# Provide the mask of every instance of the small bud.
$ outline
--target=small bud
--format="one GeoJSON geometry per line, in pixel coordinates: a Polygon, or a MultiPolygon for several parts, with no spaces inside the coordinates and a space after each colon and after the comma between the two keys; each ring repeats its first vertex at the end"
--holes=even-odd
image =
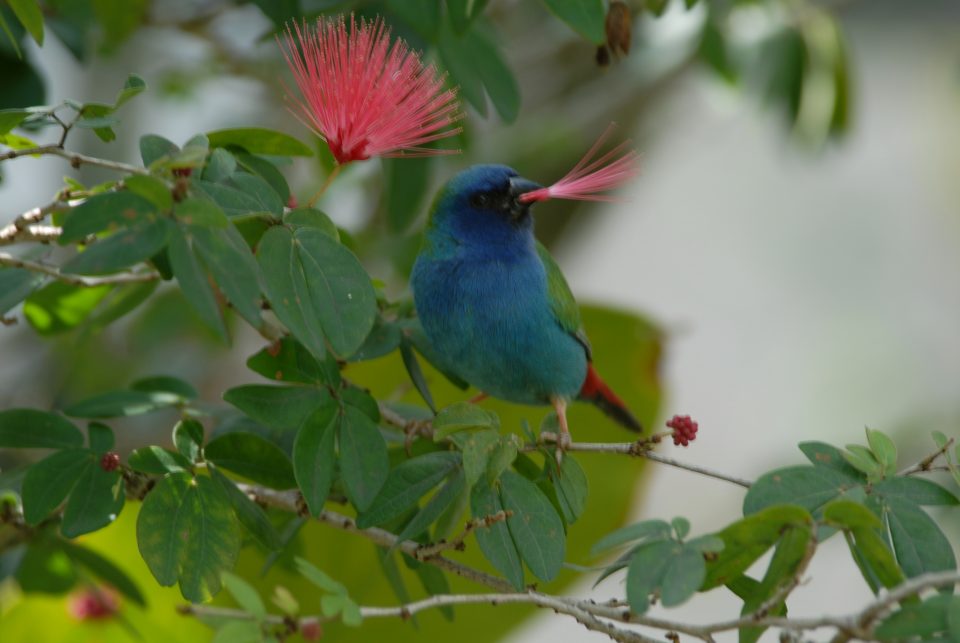
{"type": "Polygon", "coordinates": [[[118,453],[114,452],[107,452],[101,457],[100,465],[103,470],[109,472],[115,471],[119,467],[120,461],[120,457],[118,453]]]}
{"type": "Polygon", "coordinates": [[[114,593],[104,588],[91,587],[82,590],[74,594],[69,598],[67,608],[70,615],[74,618],[81,621],[90,620],[101,620],[111,618],[119,610],[119,601],[114,593]]]}
{"type": "Polygon", "coordinates": [[[300,628],[301,636],[307,641],[317,641],[321,639],[323,634],[322,628],[318,621],[314,619],[301,621],[300,628]]]}
{"type": "Polygon", "coordinates": [[[295,195],[291,193],[288,198],[286,205],[287,208],[291,209],[295,209],[298,207],[298,203],[297,199],[295,195]]]}

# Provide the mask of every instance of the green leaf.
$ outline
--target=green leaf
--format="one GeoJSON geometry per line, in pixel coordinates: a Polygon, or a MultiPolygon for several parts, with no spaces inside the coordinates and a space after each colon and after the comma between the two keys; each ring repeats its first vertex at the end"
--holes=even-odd
{"type": "MultiPolygon", "coordinates": [[[[441,595],[450,593],[450,587],[446,577],[441,570],[436,567],[429,565],[419,565],[414,570],[419,579],[424,590],[429,596],[441,595]]],[[[440,608],[441,614],[449,621],[453,620],[454,614],[452,606],[444,606],[440,608]]]]}
{"type": "Polygon", "coordinates": [[[645,613],[649,606],[649,596],[662,584],[664,575],[680,546],[671,541],[654,541],[640,546],[632,555],[628,568],[626,586],[627,599],[633,612],[639,614],[645,613]]]}
{"type": "Polygon", "coordinates": [[[885,497],[899,500],[916,505],[929,506],[937,505],[944,506],[952,506],[960,504],[960,500],[949,490],[932,481],[921,478],[903,476],[882,480],[873,486],[873,493],[885,497]]]}
{"type": "Polygon", "coordinates": [[[92,422],[88,424],[88,436],[90,449],[99,454],[103,454],[111,450],[115,444],[115,438],[112,429],[107,425],[97,422],[92,422]]]}
{"type": "Polygon", "coordinates": [[[170,236],[172,225],[167,219],[160,219],[155,221],[138,224],[100,240],[60,266],[63,273],[94,275],[107,274],[127,268],[135,264],[149,259],[165,247],[170,236]]]}
{"type": "Polygon", "coordinates": [[[309,581],[326,592],[339,595],[346,595],[347,591],[345,586],[332,578],[324,572],[305,559],[299,556],[294,559],[297,571],[309,581]]]}
{"type": "MultiPolygon", "coordinates": [[[[185,400],[193,399],[198,396],[196,389],[187,382],[179,378],[171,376],[160,375],[141,378],[131,383],[130,388],[135,391],[151,393],[155,392],[160,393],[168,393],[179,397],[185,400]]],[[[202,441],[202,427],[200,433],[193,433],[202,441]]]]}
{"type": "Polygon", "coordinates": [[[290,337],[285,337],[264,348],[247,360],[246,365],[253,371],[269,379],[284,382],[315,384],[323,384],[339,387],[340,383],[339,368],[331,356],[322,364],[311,355],[302,344],[290,337]]]}
{"type": "Polygon", "coordinates": [[[394,234],[405,232],[422,212],[422,206],[428,185],[433,162],[431,157],[406,159],[394,158],[383,159],[383,167],[385,182],[383,207],[385,211],[388,230],[394,234]]]}
{"type": "Polygon", "coordinates": [[[341,475],[347,496],[355,507],[362,512],[369,508],[386,480],[389,469],[389,460],[385,441],[375,422],[360,410],[350,405],[344,405],[338,435],[341,475]]]}
{"type": "Polygon", "coordinates": [[[160,409],[183,403],[184,399],[177,395],[165,392],[156,392],[150,393],[142,391],[118,390],[94,396],[71,405],[64,409],[65,414],[73,417],[88,418],[109,418],[122,417],[145,414],[160,409]]]}
{"type": "Polygon", "coordinates": [[[433,413],[437,411],[423,373],[410,342],[401,336],[401,341],[399,346],[402,362],[411,380],[421,397],[433,413]]]}
{"type": "Polygon", "coordinates": [[[264,510],[237,487],[235,483],[219,471],[216,466],[209,466],[210,478],[220,486],[232,506],[238,520],[257,541],[265,548],[270,551],[279,551],[283,546],[283,542],[264,510]]]}
{"type": "Polygon", "coordinates": [[[118,108],[134,97],[138,95],[147,89],[147,85],[143,78],[136,74],[130,74],[125,81],[124,85],[118,93],[114,103],[114,108],[118,108]]]}
{"type": "Polygon", "coordinates": [[[606,14],[601,0],[544,0],[544,4],[559,18],[589,41],[597,45],[603,44],[605,40],[605,33],[604,29],[606,14]]]}
{"type": "Polygon", "coordinates": [[[863,476],[859,471],[849,465],[846,461],[841,450],[826,443],[816,441],[800,442],[798,446],[810,462],[816,466],[834,469],[844,474],[853,479],[859,479],[863,476]]]}
{"type": "Polygon", "coordinates": [[[319,408],[306,418],[298,432],[293,447],[293,466],[297,484],[312,515],[317,516],[323,508],[334,480],[336,471],[335,441],[336,429],[340,420],[338,406],[331,400],[327,404],[319,408]]]}
{"type": "Polygon", "coordinates": [[[212,201],[194,197],[189,197],[176,204],[174,208],[174,214],[182,223],[192,226],[201,226],[215,228],[228,228],[229,220],[221,209],[212,201]]]}
{"type": "Polygon", "coordinates": [[[92,453],[87,449],[69,448],[55,453],[29,467],[23,479],[21,490],[24,518],[28,525],[37,525],[55,510],[65,500],[86,470],[94,465],[92,453]]]}
{"type": "Polygon", "coordinates": [[[36,289],[42,285],[46,278],[45,276],[28,270],[12,268],[0,268],[0,315],[3,315],[20,303],[36,289]]]}
{"type": "Polygon", "coordinates": [[[309,207],[301,207],[285,213],[283,217],[284,223],[292,228],[305,227],[316,229],[326,234],[336,241],[340,241],[339,232],[332,220],[323,212],[309,207]]]}
{"type": "Polygon", "coordinates": [[[957,564],[952,546],[940,527],[921,509],[914,502],[887,497],[886,502],[886,517],[889,528],[890,537],[896,556],[897,562],[909,579],[928,572],[956,570],[957,564]]]}
{"type": "Polygon", "coordinates": [[[39,592],[51,594],[62,594],[70,590],[75,584],[77,579],[75,567],[58,543],[54,543],[45,539],[30,544],[26,549],[15,575],[20,590],[26,593],[33,592],[39,592]]]}
{"type": "Polygon", "coordinates": [[[55,281],[32,293],[25,301],[23,309],[24,315],[36,332],[42,336],[49,336],[71,330],[86,320],[102,301],[112,290],[112,286],[83,287],[55,281]]]}
{"type": "Polygon", "coordinates": [[[877,593],[874,580],[884,587],[891,588],[903,582],[904,575],[887,544],[877,531],[871,528],[852,529],[852,533],[855,543],[850,546],[854,553],[855,560],[872,589],[877,593]]]}
{"type": "Polygon", "coordinates": [[[431,524],[437,521],[447,508],[451,506],[465,488],[465,477],[463,471],[458,469],[451,476],[447,483],[438,490],[423,507],[406,525],[398,536],[399,541],[403,541],[426,532],[431,524]]]}
{"type": "Polygon", "coordinates": [[[13,448],[41,448],[64,449],[82,447],[84,441],[83,434],[70,422],[58,414],[31,409],[12,409],[0,412],[0,447],[13,448]]]}
{"type": "Polygon", "coordinates": [[[78,242],[90,235],[114,228],[124,228],[145,223],[158,211],[158,207],[151,201],[131,191],[104,192],[103,193],[92,196],[66,214],[59,239],[61,245],[78,242]]]}
{"type": "Polygon", "coordinates": [[[254,211],[265,212],[278,217],[282,215],[285,205],[279,194],[269,183],[259,176],[243,172],[236,172],[228,179],[229,183],[239,190],[253,199],[258,204],[254,211]]]}
{"type": "Polygon", "coordinates": [[[690,530],[690,523],[686,518],[680,517],[676,517],[670,522],[675,532],[678,540],[681,540],[687,536],[690,530]]]}
{"type": "Polygon", "coordinates": [[[44,39],[44,29],[43,16],[37,0],[6,0],[9,6],[19,21],[30,34],[37,45],[42,46],[44,39]]]}
{"type": "Polygon", "coordinates": [[[504,509],[514,513],[506,522],[514,542],[521,557],[535,576],[544,581],[549,581],[556,577],[562,566],[565,553],[565,533],[563,524],[549,500],[536,485],[517,473],[507,470],[501,476],[501,495],[504,509]]]}
{"type": "Polygon", "coordinates": [[[139,143],[139,148],[144,167],[149,167],[158,161],[166,157],[170,157],[180,151],[179,147],[171,141],[158,135],[148,134],[141,137],[139,143]]]}
{"type": "Polygon", "coordinates": [[[178,453],[166,450],[160,447],[151,445],[134,450],[128,458],[128,465],[135,470],[146,474],[159,475],[189,470],[192,463],[178,453]]]}
{"type": "Polygon", "coordinates": [[[223,147],[234,146],[241,147],[253,154],[261,154],[281,156],[313,156],[312,149],[298,140],[286,134],[268,129],[256,128],[235,128],[218,130],[206,133],[211,147],[223,147]]]}
{"type": "Polygon", "coordinates": [[[517,457],[519,450],[519,440],[513,436],[503,436],[500,441],[495,447],[488,460],[487,466],[486,477],[488,483],[492,484],[496,482],[504,471],[513,464],[517,457]]]}
{"type": "Polygon", "coordinates": [[[936,595],[928,598],[920,603],[902,605],[899,609],[888,616],[878,625],[874,633],[877,639],[883,641],[892,641],[919,640],[927,641],[956,640],[956,615],[960,610],[960,597],[944,595],[936,595]]]}
{"type": "Polygon", "coordinates": [[[669,607],[679,605],[687,601],[701,586],[706,575],[706,567],[702,553],[689,547],[681,547],[678,553],[674,555],[665,570],[663,576],[660,596],[662,606],[669,607]]]}
{"type": "Polygon", "coordinates": [[[257,422],[282,432],[295,431],[303,424],[304,420],[318,408],[329,403],[330,395],[326,390],[307,387],[292,387],[257,385],[245,385],[227,390],[223,397],[225,401],[235,406],[257,422]]]}
{"type": "Polygon", "coordinates": [[[125,499],[125,490],[122,478],[118,470],[107,472],[93,460],[80,476],[70,494],[63,514],[60,530],[65,537],[72,538],[98,530],[110,524],[116,519],[123,507],[125,499]]]}
{"type": "Polygon", "coordinates": [[[256,619],[261,620],[266,617],[266,608],[260,596],[255,588],[240,577],[234,574],[224,571],[221,575],[223,585],[232,596],[240,608],[251,615],[256,619]]]}
{"type": "Polygon", "coordinates": [[[174,444],[180,454],[190,462],[197,462],[199,458],[204,439],[204,430],[202,425],[198,421],[191,419],[181,419],[174,427],[172,436],[174,444]]]}
{"type": "Polygon", "coordinates": [[[472,22],[477,16],[481,15],[487,3],[487,0],[448,0],[446,2],[450,18],[455,30],[460,34],[469,28],[472,22]]]}
{"type": "Polygon", "coordinates": [[[193,179],[192,184],[195,193],[204,196],[221,208],[228,217],[235,217],[260,213],[269,214],[269,210],[265,209],[259,200],[254,196],[237,187],[220,183],[214,183],[199,179],[193,179]]]}
{"type": "MultiPolygon", "coordinates": [[[[518,591],[524,591],[524,576],[519,551],[504,520],[490,524],[482,526],[475,530],[475,536],[482,552],[487,559],[511,584],[518,591]]],[[[481,519],[502,512],[504,508],[500,497],[493,486],[481,481],[473,487],[471,494],[471,514],[474,519],[481,519]]]]}
{"type": "Polygon", "coordinates": [[[883,467],[870,450],[860,445],[851,444],[846,446],[847,451],[843,453],[844,459],[852,466],[867,475],[869,480],[876,479],[882,476],[883,471],[883,467]]]}
{"type": "Polygon", "coordinates": [[[402,462],[390,471],[379,493],[370,507],[357,517],[357,527],[365,528],[384,524],[400,516],[416,504],[418,500],[434,488],[458,466],[460,459],[454,452],[430,452],[402,462]]]}
{"type": "Polygon", "coordinates": [[[864,505],[850,500],[836,500],[831,502],[824,508],[823,517],[828,523],[843,529],[880,528],[882,524],[880,518],[864,505]]]}
{"type": "Polygon", "coordinates": [[[222,572],[233,567],[240,547],[239,532],[233,510],[222,491],[208,478],[195,478],[186,473],[175,473],[163,478],[147,496],[141,508],[137,522],[137,540],[141,554],[159,584],[167,587],[179,581],[181,593],[188,600],[196,602],[207,600],[219,591],[222,572]]]}
{"type": "Polygon", "coordinates": [[[263,634],[262,629],[260,624],[254,621],[242,621],[235,620],[225,622],[217,628],[216,632],[210,643],[261,643],[265,640],[263,634]]]}
{"type": "Polygon", "coordinates": [[[217,148],[212,151],[202,175],[204,180],[216,183],[224,181],[232,175],[237,169],[237,161],[234,155],[222,148],[217,148]]]}
{"type": "Polygon", "coordinates": [[[591,549],[591,555],[595,556],[604,551],[633,541],[650,539],[655,540],[669,539],[671,528],[670,524],[662,520],[652,519],[628,525],[608,534],[599,540],[591,549]]]}
{"type": "Polygon", "coordinates": [[[260,314],[260,282],[258,265],[249,248],[235,228],[231,227],[220,229],[205,227],[194,227],[192,231],[194,248],[215,279],[217,285],[237,312],[256,329],[262,324],[260,314]]]}
{"type": "Polygon", "coordinates": [[[210,441],[203,450],[205,459],[214,462],[217,466],[274,489],[287,489],[296,487],[297,483],[290,461],[280,448],[256,434],[244,432],[229,432],[210,441]]]}
{"type": "Polygon", "coordinates": [[[22,109],[2,109],[0,112],[0,134],[6,134],[18,126],[30,115],[29,111],[22,109]]]}
{"type": "Polygon", "coordinates": [[[499,429],[499,419],[495,413],[488,411],[477,405],[467,402],[459,402],[446,407],[440,410],[433,422],[434,436],[434,441],[438,442],[459,431],[470,429],[499,429]]]}
{"type": "Polygon", "coordinates": [[[780,539],[787,529],[809,529],[814,522],[810,514],[804,507],[786,504],[770,506],[731,524],[716,534],[723,540],[724,546],[722,550],[707,566],[708,573],[701,591],[730,583],[742,574],[761,556],[780,539]]]}
{"type": "Polygon", "coordinates": [[[553,460],[548,460],[550,464],[550,475],[564,520],[570,525],[578,519],[585,509],[588,492],[588,482],[585,473],[580,465],[571,455],[567,454],[563,459],[558,470],[553,460]]]}
{"type": "Polygon", "coordinates": [[[168,249],[168,254],[173,274],[177,279],[184,297],[197,313],[204,324],[210,328],[225,342],[227,338],[227,332],[216,296],[204,269],[191,248],[192,238],[187,237],[184,230],[178,227],[172,233],[168,249]]]}
{"type": "Polygon", "coordinates": [[[278,317],[291,331],[318,359],[324,356],[323,336],[328,340],[335,353],[343,357],[349,356],[360,347],[373,325],[377,312],[375,293],[368,277],[356,257],[348,250],[317,229],[300,227],[292,231],[282,227],[273,227],[265,234],[260,244],[258,255],[265,281],[265,291],[278,317]]]}
{"type": "Polygon", "coordinates": [[[485,430],[454,434],[455,442],[462,453],[463,465],[467,483],[470,487],[477,482],[486,472],[490,457],[500,442],[500,435],[495,430],[485,430]]]}
{"type": "Polygon", "coordinates": [[[124,596],[140,606],[146,606],[146,599],[134,580],[122,569],[94,550],[68,541],[63,541],[59,544],[68,557],[75,563],[83,567],[101,580],[105,582],[124,596]]]}
{"type": "Polygon", "coordinates": [[[744,500],[743,513],[748,515],[770,506],[780,504],[792,504],[802,506],[813,513],[834,498],[859,485],[861,481],[851,477],[835,469],[824,467],[794,466],[772,471],[760,477],[750,488],[744,500]]]}
{"type": "Polygon", "coordinates": [[[142,197],[148,200],[160,211],[167,212],[173,207],[173,200],[170,187],[163,181],[156,177],[147,175],[132,175],[124,178],[124,184],[129,191],[142,197]]]}
{"type": "Polygon", "coordinates": [[[881,432],[876,430],[872,430],[868,428],[866,431],[867,438],[872,452],[877,461],[881,464],[885,475],[895,475],[897,468],[897,448],[893,441],[887,436],[881,432]]]}

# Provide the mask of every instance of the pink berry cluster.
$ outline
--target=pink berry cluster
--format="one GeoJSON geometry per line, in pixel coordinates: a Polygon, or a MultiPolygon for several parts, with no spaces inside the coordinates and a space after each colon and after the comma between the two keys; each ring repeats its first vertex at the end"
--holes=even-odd
{"type": "Polygon", "coordinates": [[[691,442],[695,440],[698,429],[698,423],[692,420],[689,415],[676,415],[666,422],[666,426],[673,430],[672,434],[674,445],[681,445],[685,447],[691,442]]]}
{"type": "Polygon", "coordinates": [[[119,610],[119,601],[113,592],[104,588],[88,588],[75,593],[69,598],[67,608],[69,613],[77,620],[100,620],[112,617],[119,610]]]}

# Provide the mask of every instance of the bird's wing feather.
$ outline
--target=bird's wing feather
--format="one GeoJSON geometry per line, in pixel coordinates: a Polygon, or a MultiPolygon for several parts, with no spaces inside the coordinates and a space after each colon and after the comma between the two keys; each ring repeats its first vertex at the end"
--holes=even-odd
{"type": "Polygon", "coordinates": [[[592,361],[592,351],[589,341],[583,328],[579,309],[572,292],[558,265],[543,245],[537,242],[536,249],[545,270],[547,282],[547,296],[553,313],[559,325],[582,344],[586,353],[588,361],[592,361]]]}

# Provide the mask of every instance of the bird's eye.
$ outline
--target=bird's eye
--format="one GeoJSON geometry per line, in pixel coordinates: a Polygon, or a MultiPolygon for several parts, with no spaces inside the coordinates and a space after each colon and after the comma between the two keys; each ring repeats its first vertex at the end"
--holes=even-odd
{"type": "Polygon", "coordinates": [[[487,194],[483,193],[478,194],[474,194],[471,199],[471,203],[474,207],[483,208],[488,207],[490,200],[487,194]]]}

